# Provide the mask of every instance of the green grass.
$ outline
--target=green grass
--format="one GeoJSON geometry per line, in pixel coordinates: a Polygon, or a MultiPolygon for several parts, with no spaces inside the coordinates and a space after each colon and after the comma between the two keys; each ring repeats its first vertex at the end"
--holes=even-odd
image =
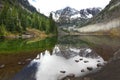
{"type": "Polygon", "coordinates": [[[0,54],[14,54],[22,52],[26,52],[39,51],[43,51],[44,50],[53,48],[57,41],[56,37],[50,37],[52,38],[47,38],[43,40],[38,41],[30,43],[27,43],[31,40],[16,39],[12,40],[0,40],[0,54]]]}

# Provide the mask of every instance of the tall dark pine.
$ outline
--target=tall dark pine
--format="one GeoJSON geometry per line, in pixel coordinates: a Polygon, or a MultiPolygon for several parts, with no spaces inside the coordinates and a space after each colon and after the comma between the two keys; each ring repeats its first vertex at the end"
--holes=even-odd
{"type": "Polygon", "coordinates": [[[57,31],[57,29],[55,21],[53,20],[52,13],[50,13],[49,20],[50,28],[49,26],[49,31],[52,33],[56,33],[57,31]]]}

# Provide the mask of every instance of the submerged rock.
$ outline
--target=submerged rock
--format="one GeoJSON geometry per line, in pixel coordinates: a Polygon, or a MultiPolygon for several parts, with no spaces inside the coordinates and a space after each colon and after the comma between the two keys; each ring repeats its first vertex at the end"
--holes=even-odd
{"type": "Polygon", "coordinates": [[[5,64],[1,64],[3,65],[0,65],[0,69],[5,67],[5,64]]]}
{"type": "Polygon", "coordinates": [[[75,76],[75,74],[69,74],[69,75],[62,79],[63,80],[74,80],[75,76]]]}
{"type": "Polygon", "coordinates": [[[24,65],[26,63],[24,62],[18,62],[19,65],[24,65]]]}
{"type": "Polygon", "coordinates": [[[88,70],[91,71],[94,69],[91,67],[87,67],[88,70]]]}
{"type": "Polygon", "coordinates": [[[88,63],[90,61],[84,61],[84,63],[88,63]]]}
{"type": "Polygon", "coordinates": [[[33,59],[29,58],[24,61],[31,61],[33,59]]]}
{"type": "Polygon", "coordinates": [[[100,62],[99,64],[98,62],[97,67],[102,67],[103,66],[100,62]]]}
{"type": "Polygon", "coordinates": [[[82,68],[81,72],[85,72],[84,68],[83,70],[82,68]]]}
{"type": "Polygon", "coordinates": [[[79,59],[80,61],[84,59],[81,59],[83,58],[79,59]]]}
{"type": "Polygon", "coordinates": [[[99,62],[100,62],[100,60],[96,61],[99,62]]]}
{"type": "Polygon", "coordinates": [[[76,60],[74,61],[78,63],[79,61],[80,60],[76,60]]]}
{"type": "Polygon", "coordinates": [[[66,71],[60,71],[60,73],[66,73],[66,71]]]}

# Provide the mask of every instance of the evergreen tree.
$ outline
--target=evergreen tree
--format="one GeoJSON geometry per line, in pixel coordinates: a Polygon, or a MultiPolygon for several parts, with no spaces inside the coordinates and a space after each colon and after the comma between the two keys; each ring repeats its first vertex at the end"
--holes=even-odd
{"type": "MultiPolygon", "coordinates": [[[[37,29],[41,31],[44,31],[49,34],[50,33],[55,33],[57,32],[57,28],[55,22],[52,17],[52,13],[51,12],[49,17],[50,18],[48,18],[42,14],[39,13],[34,11],[35,12],[32,12],[28,10],[25,8],[21,7],[21,6],[17,0],[13,1],[14,0],[7,0],[3,1],[3,3],[4,7],[1,9],[0,14],[0,24],[1,30],[3,30],[5,32],[17,33],[21,33],[27,30],[26,28],[29,27],[29,28],[33,28],[37,29]]],[[[0,36],[2,34],[3,36],[3,32],[1,34],[0,32],[0,36]]]]}
{"type": "Polygon", "coordinates": [[[56,33],[57,31],[57,27],[55,21],[53,20],[52,13],[50,13],[49,20],[49,26],[50,24],[49,31],[52,33],[56,33]]]}

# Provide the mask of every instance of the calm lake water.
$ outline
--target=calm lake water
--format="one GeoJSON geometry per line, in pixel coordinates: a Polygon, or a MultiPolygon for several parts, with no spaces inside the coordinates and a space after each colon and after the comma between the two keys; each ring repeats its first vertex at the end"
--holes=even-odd
{"type": "MultiPolygon", "coordinates": [[[[68,73],[75,73],[76,76],[83,75],[90,72],[88,71],[87,70],[84,74],[80,72],[82,71],[76,72],[79,70],[73,68],[79,68],[76,66],[81,66],[82,63],[82,65],[81,69],[86,66],[91,65],[95,72],[97,70],[95,65],[97,64],[96,61],[101,61],[101,64],[105,61],[103,60],[107,61],[111,58],[112,58],[114,53],[120,49],[120,38],[105,36],[63,36],[61,37],[55,37],[47,38],[42,40],[38,38],[34,39],[21,39],[15,40],[17,39],[11,40],[6,40],[4,39],[0,40],[0,80],[58,80],[56,79],[62,78],[68,75],[72,75],[68,73]],[[96,56],[91,58],[91,56],[90,54],[90,58],[89,58],[82,56],[78,56],[81,49],[83,49],[83,53],[90,53],[88,52],[92,53],[92,51],[98,55],[96,56]],[[81,62],[81,64],[76,64],[80,58],[85,59],[83,60],[89,61],[89,64],[85,64],[81,62]],[[59,46],[60,50],[57,47],[52,51],[55,45],[59,46]],[[44,53],[45,50],[49,50],[50,52],[47,51],[44,53]],[[67,53],[68,55],[64,54],[66,55],[62,54],[67,53]],[[42,52],[43,52],[43,54],[39,54],[42,52]],[[70,68],[71,64],[73,66],[70,68]],[[49,74],[49,73],[53,75],[52,76],[50,75],[49,74]],[[59,51],[64,51],[62,52],[59,51]],[[100,56],[102,57],[97,57],[100,56]],[[37,59],[36,57],[37,55],[37,59]],[[41,77],[42,75],[42,79],[41,77]]],[[[88,69],[89,71],[90,67],[88,67],[88,69]]],[[[83,71],[87,69],[82,70],[83,71]]]]}

